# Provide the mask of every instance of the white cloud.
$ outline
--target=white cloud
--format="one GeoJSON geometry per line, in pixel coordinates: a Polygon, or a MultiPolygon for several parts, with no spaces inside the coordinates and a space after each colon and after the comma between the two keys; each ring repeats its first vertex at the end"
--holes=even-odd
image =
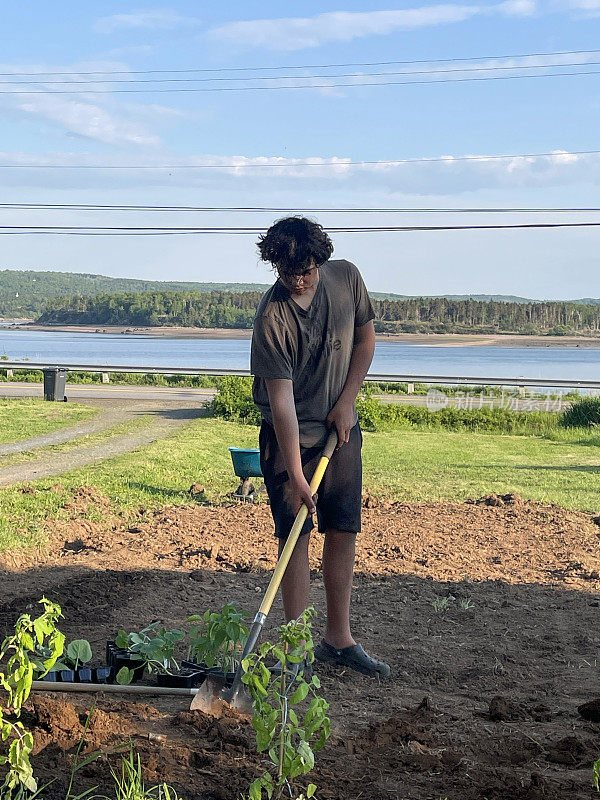
{"type": "Polygon", "coordinates": [[[117,14],[99,18],[94,25],[94,29],[99,33],[111,33],[118,30],[142,29],[147,30],[172,30],[184,27],[201,25],[201,20],[183,16],[169,9],[156,9],[154,10],[141,10],[126,14],[117,14]]]}
{"type": "Polygon", "coordinates": [[[118,117],[105,109],[90,102],[68,99],[63,96],[40,94],[15,101],[16,108],[27,114],[42,117],[58,124],[72,134],[111,144],[158,145],[160,142],[159,138],[148,132],[140,125],[118,117]]]}
{"type": "Polygon", "coordinates": [[[345,157],[295,159],[261,156],[256,157],[203,155],[176,156],[157,152],[143,156],[120,155],[84,156],[74,153],[50,154],[43,156],[10,152],[0,153],[0,164],[17,163],[34,165],[27,169],[0,169],[0,186],[11,187],[39,186],[77,189],[88,185],[90,173],[94,175],[94,186],[99,190],[142,190],[147,187],[235,192],[237,196],[249,191],[271,197],[277,192],[303,191],[312,193],[339,191],[357,193],[384,192],[389,195],[454,196],[483,189],[528,189],[580,185],[600,186],[600,155],[581,155],[557,149],[549,156],[529,156],[500,159],[489,156],[459,157],[448,155],[426,161],[391,164],[384,162],[353,164],[345,157]],[[66,170],[45,169],[44,164],[86,164],[90,166],[121,165],[126,168],[115,170],[66,170]],[[127,168],[137,165],[169,165],[157,170],[127,168]],[[199,164],[216,166],[231,165],[226,168],[194,169],[199,164]],[[276,168],[263,166],[276,164],[276,168]]]}
{"type": "Polygon", "coordinates": [[[566,5],[568,9],[580,12],[580,15],[586,18],[591,18],[600,16],[600,0],[567,0],[566,5]]]}
{"type": "Polygon", "coordinates": [[[394,32],[460,22],[479,15],[498,13],[511,16],[520,16],[533,13],[535,6],[533,0],[507,0],[495,5],[440,4],[401,10],[386,10],[367,12],[329,12],[310,17],[263,19],[231,22],[208,31],[210,37],[252,47],[263,47],[279,50],[294,50],[319,46],[332,41],[351,41],[357,38],[372,35],[386,35],[394,32]]]}
{"type": "Polygon", "coordinates": [[[135,57],[146,57],[155,53],[157,48],[154,46],[145,44],[143,45],[135,45],[116,48],[108,50],[102,54],[103,57],[109,59],[121,59],[135,57]]]}
{"type": "Polygon", "coordinates": [[[498,11],[509,16],[523,16],[521,17],[531,16],[536,13],[536,4],[534,0],[506,0],[497,6],[491,6],[493,11],[499,10],[498,11]]]}
{"type": "MultiPolygon", "coordinates": [[[[125,78],[127,67],[117,62],[92,62],[68,67],[52,65],[12,65],[0,64],[0,71],[4,73],[28,74],[32,77],[26,79],[19,77],[19,81],[26,80],[30,83],[22,93],[10,86],[6,87],[7,94],[0,94],[0,115],[5,114],[46,119],[69,135],[79,136],[109,144],[154,147],[160,144],[160,138],[149,130],[145,123],[154,123],[157,116],[179,115],[178,111],[159,106],[144,107],[140,105],[116,101],[111,94],[80,94],[72,96],[52,92],[58,86],[49,82],[53,79],[70,83],[87,79],[83,73],[117,70],[123,70],[125,78]],[[65,73],[60,76],[49,76],[51,72],[65,73]],[[46,75],[32,76],[43,71],[46,75]]],[[[110,84],[98,83],[97,88],[110,90],[110,84]]]]}

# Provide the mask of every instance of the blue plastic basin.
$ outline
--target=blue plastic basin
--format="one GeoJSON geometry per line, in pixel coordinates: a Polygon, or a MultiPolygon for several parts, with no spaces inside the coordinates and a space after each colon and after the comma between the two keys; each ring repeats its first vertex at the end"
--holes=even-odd
{"type": "Polygon", "coordinates": [[[233,447],[229,447],[232,459],[235,475],[241,478],[254,477],[263,477],[260,465],[260,451],[257,449],[248,449],[233,447]]]}

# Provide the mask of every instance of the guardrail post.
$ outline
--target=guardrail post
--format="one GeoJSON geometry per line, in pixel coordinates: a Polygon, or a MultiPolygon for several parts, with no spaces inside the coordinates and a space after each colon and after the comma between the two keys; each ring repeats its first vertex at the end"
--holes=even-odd
{"type": "Polygon", "coordinates": [[[414,383],[408,383],[407,386],[407,393],[409,394],[413,394],[414,392],[414,383]]]}
{"type": "Polygon", "coordinates": [[[103,384],[107,384],[110,382],[110,378],[109,373],[105,372],[102,372],[102,377],[101,379],[103,384]]]}
{"type": "Polygon", "coordinates": [[[6,376],[7,378],[11,378],[14,376],[14,372],[13,369],[7,369],[6,372],[6,376]]]}

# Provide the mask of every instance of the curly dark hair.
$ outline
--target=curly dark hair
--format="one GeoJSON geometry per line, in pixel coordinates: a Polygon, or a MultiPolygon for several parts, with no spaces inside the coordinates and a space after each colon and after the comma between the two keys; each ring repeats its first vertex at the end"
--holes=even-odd
{"type": "Polygon", "coordinates": [[[299,273],[311,268],[312,265],[320,266],[329,259],[334,249],[330,238],[321,225],[304,217],[298,216],[292,216],[280,220],[273,224],[264,235],[260,236],[257,246],[262,260],[273,264],[278,270],[291,274],[299,273]]]}

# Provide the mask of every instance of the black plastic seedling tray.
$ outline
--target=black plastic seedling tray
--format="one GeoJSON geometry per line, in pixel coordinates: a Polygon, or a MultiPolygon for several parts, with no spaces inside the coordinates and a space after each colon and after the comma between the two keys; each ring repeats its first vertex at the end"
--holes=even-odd
{"type": "Polygon", "coordinates": [[[71,670],[51,671],[42,678],[43,681],[54,683],[59,682],[74,683],[72,682],[85,683],[95,683],[102,684],[111,683],[114,675],[114,671],[112,667],[102,666],[103,667],[91,668],[83,667],[77,670],[71,670]]]}
{"type": "Polygon", "coordinates": [[[179,688],[191,688],[200,685],[205,679],[206,675],[205,671],[199,670],[195,670],[188,668],[182,668],[179,673],[173,674],[157,674],[157,684],[162,687],[179,688]]]}
{"type": "Polygon", "coordinates": [[[143,677],[145,670],[145,665],[140,663],[138,659],[134,658],[132,654],[122,648],[117,647],[114,641],[108,641],[106,644],[106,656],[107,664],[112,667],[115,678],[120,669],[124,667],[133,670],[133,674],[132,683],[139,681],[143,677]]]}

